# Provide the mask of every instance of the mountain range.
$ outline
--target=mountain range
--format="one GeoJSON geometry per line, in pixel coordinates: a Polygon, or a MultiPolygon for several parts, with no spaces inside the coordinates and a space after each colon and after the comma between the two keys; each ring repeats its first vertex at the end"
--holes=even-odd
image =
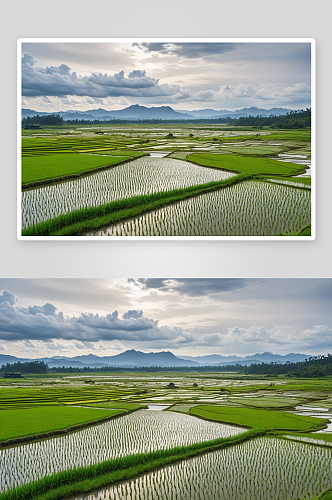
{"type": "Polygon", "coordinates": [[[229,364],[234,364],[249,365],[253,363],[266,363],[275,362],[280,363],[304,361],[309,355],[297,353],[290,353],[286,355],[279,355],[265,352],[243,357],[235,356],[223,356],[218,354],[194,357],[188,356],[178,357],[169,351],[145,353],[140,351],[132,350],[128,350],[115,356],[98,356],[91,354],[72,357],[66,357],[58,356],[28,359],[24,358],[18,358],[14,356],[0,354],[0,366],[7,363],[25,362],[30,361],[44,361],[51,367],[75,367],[82,368],[86,367],[99,368],[103,366],[133,367],[152,366],[168,367],[185,366],[189,366],[196,367],[205,365],[216,366],[221,366],[229,364]]]}
{"type": "Polygon", "coordinates": [[[161,119],[164,120],[181,120],[206,118],[235,118],[249,116],[258,116],[256,115],[268,116],[273,115],[277,116],[285,114],[291,110],[284,108],[273,108],[269,110],[253,107],[240,109],[235,111],[223,110],[206,109],[189,111],[185,110],[173,110],[170,106],[150,107],[141,106],[136,104],[120,110],[106,110],[101,108],[84,111],[73,110],[53,112],[40,112],[29,109],[22,109],[22,119],[28,117],[49,115],[50,114],[59,114],[65,120],[93,120],[97,119],[101,121],[116,119],[131,120],[161,119]]]}

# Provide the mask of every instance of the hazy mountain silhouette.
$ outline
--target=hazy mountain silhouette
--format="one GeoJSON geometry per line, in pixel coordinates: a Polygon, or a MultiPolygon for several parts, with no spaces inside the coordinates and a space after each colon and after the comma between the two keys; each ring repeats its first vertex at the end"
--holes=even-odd
{"type": "Polygon", "coordinates": [[[260,115],[264,116],[277,115],[283,115],[292,110],[284,108],[273,108],[269,110],[253,107],[240,109],[235,111],[207,109],[189,111],[185,110],[178,111],[174,110],[169,106],[151,107],[142,106],[136,104],[120,110],[105,110],[101,108],[84,111],[74,110],[51,112],[40,112],[29,109],[22,109],[22,119],[28,116],[32,117],[38,115],[42,116],[50,114],[59,114],[65,120],[93,120],[97,119],[101,121],[115,119],[129,119],[134,120],[157,119],[170,120],[206,118],[211,118],[228,117],[235,118],[243,116],[255,116],[260,115]]]}
{"type": "MultiPolygon", "coordinates": [[[[128,350],[115,356],[97,356],[92,354],[70,357],[65,357],[59,356],[39,358],[38,361],[44,361],[51,367],[69,367],[69,366],[81,368],[86,367],[99,368],[103,366],[135,367],[148,366],[172,367],[179,366],[192,366],[209,365],[213,366],[239,363],[242,364],[279,362],[281,363],[302,361],[310,356],[298,353],[291,353],[284,355],[280,355],[269,353],[259,353],[243,357],[235,356],[223,356],[218,354],[194,357],[188,356],[178,357],[169,351],[145,353],[140,351],[132,350],[128,350]]],[[[26,359],[13,356],[0,354],[0,366],[7,363],[24,362],[37,360],[36,358],[26,359]]]]}

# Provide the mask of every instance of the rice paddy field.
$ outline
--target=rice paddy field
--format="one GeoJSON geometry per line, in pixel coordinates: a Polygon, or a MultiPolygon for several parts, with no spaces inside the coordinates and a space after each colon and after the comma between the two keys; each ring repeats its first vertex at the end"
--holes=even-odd
{"type": "Polygon", "coordinates": [[[198,166],[188,164],[180,160],[164,158],[156,158],[145,157],[81,179],[59,184],[53,185],[22,192],[22,227],[27,227],[36,222],[41,222],[68,212],[85,208],[93,207],[121,199],[144,194],[149,194],[170,189],[182,188],[198,184],[221,180],[231,177],[233,174],[226,172],[219,172],[213,169],[204,169],[198,166]]]}
{"type": "Polygon", "coordinates": [[[44,235],[40,228],[44,222],[56,220],[63,215],[82,211],[82,217],[91,218],[93,231],[63,233],[68,235],[97,237],[106,236],[120,237],[131,236],[147,237],[246,236],[281,236],[310,235],[311,213],[311,148],[310,129],[286,131],[270,130],[231,129],[219,126],[141,126],[133,124],[121,126],[48,127],[40,131],[23,131],[21,170],[21,216],[20,233],[27,236],[44,235]],[[166,198],[161,208],[151,212],[148,202],[142,202],[140,209],[141,217],[134,220],[125,212],[117,218],[117,224],[107,227],[90,212],[91,207],[101,207],[115,201],[157,193],[167,193],[175,189],[188,189],[227,179],[243,173],[256,177],[253,181],[236,181],[236,185],[212,188],[209,194],[200,196],[188,194],[187,199],[179,202],[166,198]]]}
{"type": "Polygon", "coordinates": [[[332,377],[317,379],[264,378],[218,372],[190,373],[113,372],[84,375],[72,374],[29,376],[22,380],[3,380],[0,384],[0,500],[66,498],[81,500],[119,499],[215,499],[282,500],[315,498],[332,486],[332,404],[331,399],[332,377]],[[86,427],[67,431],[62,429],[84,422],[86,427]],[[60,430],[60,435],[43,436],[42,432],[60,430]],[[110,469],[108,476],[101,472],[110,469]],[[175,387],[168,388],[171,381],[175,387]]]}
{"type": "Polygon", "coordinates": [[[292,189],[288,186],[277,186],[269,183],[258,181],[248,181],[218,191],[187,199],[141,216],[97,231],[86,233],[86,236],[257,236],[292,235],[311,223],[311,199],[309,190],[292,189]]]}
{"type": "Polygon", "coordinates": [[[331,483],[332,457],[331,450],[270,438],[260,438],[227,449],[214,452],[147,474],[129,482],[119,484],[92,494],[76,497],[76,500],[118,500],[122,499],[139,500],[151,499],[190,500],[214,499],[223,500],[276,500],[307,499],[320,493],[330,487],[331,483]]]}
{"type": "Polygon", "coordinates": [[[76,432],[70,435],[18,446],[14,448],[6,449],[0,452],[0,468],[7,480],[1,487],[5,489],[24,484],[43,477],[48,474],[55,473],[71,468],[73,463],[78,467],[84,467],[114,458],[122,457],[131,454],[144,453],[160,449],[168,449],[175,446],[186,446],[199,441],[207,441],[222,437],[226,437],[241,433],[243,429],[235,427],[208,422],[189,416],[171,412],[141,410],[126,416],[122,417],[91,428],[76,432]]]}

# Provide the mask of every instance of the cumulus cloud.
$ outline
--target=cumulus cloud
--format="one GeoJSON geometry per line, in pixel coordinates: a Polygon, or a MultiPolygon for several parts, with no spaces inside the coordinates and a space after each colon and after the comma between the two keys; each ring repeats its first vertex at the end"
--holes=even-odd
{"type": "Polygon", "coordinates": [[[63,312],[58,312],[55,306],[48,303],[42,306],[36,306],[20,307],[16,306],[17,298],[7,291],[3,291],[1,296],[0,309],[0,339],[13,341],[26,339],[33,340],[48,340],[52,339],[77,340],[84,342],[96,342],[104,340],[151,341],[165,339],[175,339],[183,334],[181,328],[170,328],[166,326],[159,326],[158,320],[145,318],[142,310],[130,310],[120,318],[117,310],[104,316],[90,313],[83,313],[73,317],[64,316],[63,312]]]}
{"type": "Polygon", "coordinates": [[[275,325],[271,327],[253,325],[247,328],[236,326],[228,328],[227,332],[223,333],[218,332],[214,333],[209,333],[201,336],[200,343],[203,346],[219,346],[227,350],[235,348],[239,352],[249,352],[271,350],[279,350],[290,351],[299,349],[303,351],[307,350],[316,351],[318,344],[320,349],[329,349],[332,343],[332,329],[325,325],[315,325],[310,329],[303,329],[297,326],[291,325],[275,325]]]}
{"type": "MultiPolygon", "coordinates": [[[[310,103],[311,88],[306,84],[301,82],[288,86],[277,83],[241,83],[237,85],[226,83],[215,90],[210,88],[198,89],[193,86],[183,86],[176,84],[161,83],[159,79],[148,76],[145,69],[136,69],[125,75],[123,70],[115,74],[95,72],[80,76],[67,65],[39,67],[37,60],[27,52],[22,56],[22,98],[33,99],[44,98],[43,105],[53,104],[49,97],[64,99],[64,103],[70,106],[80,104],[81,101],[73,101],[73,96],[81,99],[85,98],[85,103],[98,103],[103,105],[103,100],[110,97],[119,99],[123,97],[136,102],[146,98],[152,103],[158,103],[176,104],[182,101],[213,103],[217,107],[225,107],[234,108],[241,105],[250,106],[259,104],[282,105],[296,105],[305,102],[310,103]]],[[[174,44],[170,43],[140,43],[135,45],[145,52],[155,52],[163,54],[172,54],[186,58],[199,58],[231,51],[235,48],[237,44],[193,43],[174,44]]]]}
{"type": "Polygon", "coordinates": [[[0,304],[5,304],[6,302],[11,305],[15,304],[18,300],[12,293],[7,290],[2,290],[0,294],[0,304]]]}
{"type": "Polygon", "coordinates": [[[131,278],[126,281],[139,287],[144,290],[157,290],[173,292],[177,292],[182,295],[186,295],[196,297],[233,291],[243,288],[254,280],[243,278],[175,278],[171,279],[165,278],[141,278],[135,279],[131,278]]]}
{"type": "Polygon", "coordinates": [[[238,44],[234,43],[215,43],[211,42],[197,43],[188,42],[182,43],[173,43],[144,42],[140,43],[133,43],[133,46],[138,48],[145,53],[157,53],[165,55],[168,54],[176,55],[180,57],[191,59],[218,55],[233,51],[237,48],[238,44]]]}
{"type": "Polygon", "coordinates": [[[151,77],[147,76],[145,70],[134,70],[126,77],[123,71],[110,75],[106,73],[93,73],[83,76],[78,75],[76,72],[72,72],[70,67],[64,64],[44,68],[37,66],[37,61],[30,54],[25,53],[22,58],[22,95],[27,97],[48,96],[87,96],[95,98],[103,98],[111,96],[151,97],[170,96],[181,94],[181,88],[177,85],[160,84],[159,80],[151,77]]]}
{"type": "Polygon", "coordinates": [[[225,84],[219,87],[218,91],[201,91],[192,96],[194,100],[222,102],[224,106],[239,106],[243,104],[247,106],[254,105],[256,106],[259,102],[263,103],[267,102],[271,104],[275,104],[279,106],[282,102],[284,106],[288,104],[294,105],[305,102],[310,103],[311,97],[311,87],[303,83],[296,83],[291,86],[285,87],[279,84],[241,84],[236,85],[225,84]]]}

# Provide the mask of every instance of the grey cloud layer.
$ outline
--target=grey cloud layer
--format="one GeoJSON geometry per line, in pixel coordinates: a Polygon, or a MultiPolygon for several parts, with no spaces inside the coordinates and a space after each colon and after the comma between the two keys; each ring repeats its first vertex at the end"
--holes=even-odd
{"type": "MultiPolygon", "coordinates": [[[[206,57],[233,51],[240,44],[231,43],[206,43],[208,42],[200,43],[172,43],[144,42],[142,43],[133,43],[133,45],[145,52],[167,54],[175,54],[178,56],[191,59],[196,58],[206,57]]],[[[241,44],[243,46],[246,44],[241,44]]]]}
{"type": "Polygon", "coordinates": [[[1,280],[0,297],[0,349],[8,350],[21,349],[28,351],[32,348],[29,342],[55,351],[65,344],[64,349],[83,349],[80,342],[88,349],[168,349],[187,354],[200,350],[206,353],[251,353],[261,351],[294,352],[331,352],[332,340],[332,318],[331,313],[332,279],[263,279],[219,278],[144,278],[121,280],[62,280],[1,280]]]}
{"type": "MultiPolygon", "coordinates": [[[[181,294],[195,297],[233,291],[244,288],[254,280],[243,278],[177,278],[173,279],[163,278],[144,278],[132,279],[132,278],[127,281],[133,283],[143,289],[148,290],[175,291],[181,294]]],[[[259,280],[255,280],[257,283],[259,280]]]]}
{"type": "MultiPolygon", "coordinates": [[[[196,85],[189,77],[188,84],[180,85],[173,80],[173,84],[161,83],[159,79],[148,76],[144,69],[136,69],[129,71],[126,76],[122,69],[112,75],[109,70],[103,73],[94,71],[91,66],[91,73],[82,76],[65,64],[54,66],[39,67],[36,59],[26,51],[22,57],[22,96],[26,99],[44,98],[49,105],[53,103],[48,97],[62,99],[74,96],[80,99],[86,98],[100,100],[96,101],[104,105],[102,99],[113,98],[124,98],[136,103],[147,101],[152,104],[170,104],[175,105],[181,102],[213,103],[217,106],[239,107],[249,105],[271,104],[277,105],[302,106],[304,102],[310,107],[311,93],[310,84],[297,81],[287,84],[276,81],[272,82],[260,81],[260,76],[251,83],[246,80],[254,75],[249,72],[243,72],[240,81],[244,82],[231,85],[232,75],[226,77],[217,71],[218,64],[212,64],[213,69],[206,70],[205,59],[209,60],[212,55],[224,54],[234,51],[238,44],[199,43],[195,44],[141,43],[136,45],[144,52],[174,55],[174,59],[180,57],[187,59],[201,58],[199,65],[201,69],[193,80],[199,82],[203,75],[207,75],[205,84],[196,85]]],[[[153,66],[159,76],[162,68],[162,76],[167,77],[166,66],[158,65],[153,66]]],[[[183,67],[179,74],[180,83],[187,82],[182,73],[183,67]]],[[[190,69],[186,68],[186,74],[190,75],[190,69]]],[[[153,71],[150,65],[149,72],[153,71]]]]}
{"type": "Polygon", "coordinates": [[[71,72],[71,68],[63,64],[56,66],[38,67],[36,59],[26,52],[22,58],[22,95],[26,97],[47,96],[65,96],[70,95],[103,98],[111,96],[120,97],[118,96],[150,97],[171,96],[182,92],[179,86],[174,85],[160,84],[159,80],[147,76],[145,70],[135,70],[129,73],[127,78],[122,71],[113,75],[98,73],[92,73],[88,76],[80,76],[75,72],[71,72]]]}
{"type": "Polygon", "coordinates": [[[112,340],[149,341],[165,339],[174,339],[182,336],[181,328],[170,328],[158,325],[158,321],[144,317],[142,311],[136,310],[130,310],[120,318],[117,311],[101,317],[99,314],[83,313],[75,317],[64,316],[62,312],[57,313],[56,307],[48,303],[42,306],[20,307],[16,305],[17,299],[8,290],[3,290],[0,294],[0,339],[13,341],[26,339],[37,340],[63,339],[68,340],[78,340],[95,342],[101,340],[112,340]]]}

